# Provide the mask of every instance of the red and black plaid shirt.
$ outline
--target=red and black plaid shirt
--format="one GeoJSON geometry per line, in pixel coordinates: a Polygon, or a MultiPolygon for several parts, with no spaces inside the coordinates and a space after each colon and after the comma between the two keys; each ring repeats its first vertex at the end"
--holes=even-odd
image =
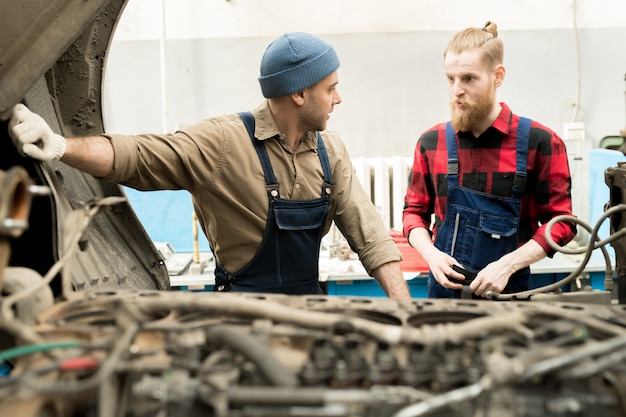
{"type": "MultiPolygon", "coordinates": [[[[533,120],[531,127],[527,167],[527,180],[521,206],[519,238],[522,244],[534,238],[550,256],[556,252],[548,245],[544,231],[547,223],[556,215],[572,215],[571,190],[571,179],[565,144],[553,131],[533,120]]],[[[507,104],[501,103],[502,109],[498,117],[490,127],[478,138],[466,132],[457,132],[457,140],[459,163],[459,185],[476,191],[510,198],[513,185],[516,161],[516,139],[519,116],[512,113],[507,104]]],[[[422,227],[430,230],[432,214],[436,215],[433,234],[445,216],[448,184],[447,180],[448,158],[445,134],[445,123],[441,123],[426,131],[420,138],[415,148],[414,161],[405,200],[403,215],[403,227],[406,237],[413,228],[422,227]]],[[[574,237],[576,229],[573,223],[559,222],[552,227],[551,236],[557,244],[564,245],[574,237]]]]}

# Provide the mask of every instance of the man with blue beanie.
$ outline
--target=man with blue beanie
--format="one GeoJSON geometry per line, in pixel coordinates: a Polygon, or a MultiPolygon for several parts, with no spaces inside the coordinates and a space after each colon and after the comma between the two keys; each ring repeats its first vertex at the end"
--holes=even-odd
{"type": "Polygon", "coordinates": [[[265,101],[253,111],[209,118],[171,134],[118,135],[108,134],[77,138],[66,138],[54,133],[41,117],[20,104],[14,108],[9,126],[9,133],[21,154],[43,161],[57,159],[103,180],[122,184],[140,190],[166,190],[187,189],[191,194],[195,212],[216,258],[215,291],[230,291],[297,294],[322,294],[319,282],[319,256],[321,240],[334,221],[369,274],[374,277],[388,296],[397,299],[411,298],[400,268],[401,255],[378,213],[356,177],[345,145],[337,134],[326,130],[327,122],[335,105],[342,102],[337,89],[339,60],[333,47],[318,37],[305,33],[294,32],[281,35],[268,46],[261,60],[259,82],[265,101]]]}

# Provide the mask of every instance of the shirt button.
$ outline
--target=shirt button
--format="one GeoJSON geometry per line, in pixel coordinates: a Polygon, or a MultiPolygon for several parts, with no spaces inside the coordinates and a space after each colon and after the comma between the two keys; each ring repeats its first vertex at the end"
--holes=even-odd
{"type": "Polygon", "coordinates": [[[296,189],[300,189],[300,184],[296,184],[295,187],[296,189]]]}

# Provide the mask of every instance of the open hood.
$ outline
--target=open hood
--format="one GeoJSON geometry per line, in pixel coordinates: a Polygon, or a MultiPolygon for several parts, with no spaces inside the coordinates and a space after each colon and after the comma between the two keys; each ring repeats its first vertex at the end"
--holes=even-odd
{"type": "MultiPolygon", "coordinates": [[[[24,201],[29,205],[18,211],[28,211],[27,224],[23,231],[7,238],[11,245],[3,250],[9,261],[7,266],[24,267],[37,271],[43,276],[66,252],[73,251],[72,262],[62,263],[62,274],[71,274],[71,281],[76,291],[90,287],[148,289],[169,289],[169,279],[162,259],[125,197],[123,189],[116,184],[105,183],[59,162],[41,163],[19,156],[7,133],[7,119],[13,106],[21,101],[45,119],[55,131],[67,136],[104,133],[101,100],[103,74],[110,40],[127,0],[95,0],[86,2],[81,0],[25,0],[17,2],[4,2],[0,16],[2,32],[0,39],[0,168],[1,172],[9,172],[19,167],[28,173],[29,180],[24,186],[39,193],[24,201]],[[41,187],[29,188],[30,183],[41,187]],[[81,238],[72,238],[78,232],[81,238]]],[[[0,204],[11,206],[6,190],[0,190],[0,204]]]]}

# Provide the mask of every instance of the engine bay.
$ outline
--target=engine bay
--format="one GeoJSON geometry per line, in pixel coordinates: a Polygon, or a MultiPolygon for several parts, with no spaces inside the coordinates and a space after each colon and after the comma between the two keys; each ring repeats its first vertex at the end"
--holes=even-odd
{"type": "Polygon", "coordinates": [[[382,298],[141,291],[89,291],[45,310],[35,325],[19,329],[20,346],[2,354],[16,364],[10,376],[0,379],[0,407],[5,415],[36,416],[231,416],[480,416],[560,416],[623,415],[626,411],[626,311],[622,305],[607,305],[414,299],[404,303],[382,298]]]}

